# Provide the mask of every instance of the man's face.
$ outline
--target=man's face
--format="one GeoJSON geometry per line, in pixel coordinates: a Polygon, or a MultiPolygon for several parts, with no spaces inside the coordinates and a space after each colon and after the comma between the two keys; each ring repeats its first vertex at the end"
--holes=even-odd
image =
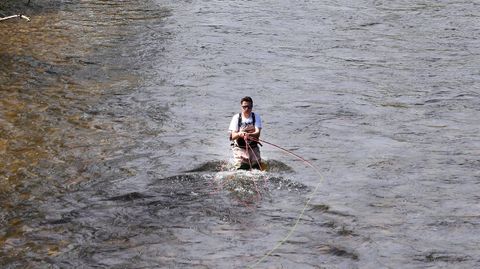
{"type": "Polygon", "coordinates": [[[245,111],[246,112],[251,110],[252,108],[252,106],[250,102],[244,101],[241,103],[242,111],[245,111]]]}

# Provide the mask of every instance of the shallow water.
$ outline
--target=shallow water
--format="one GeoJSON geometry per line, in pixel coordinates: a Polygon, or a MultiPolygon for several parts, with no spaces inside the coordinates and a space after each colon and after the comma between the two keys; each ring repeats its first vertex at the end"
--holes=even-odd
{"type": "Polygon", "coordinates": [[[38,2],[26,10],[32,14],[30,23],[17,20],[0,23],[0,203],[0,265],[5,268],[51,268],[86,267],[115,268],[274,268],[474,268],[479,266],[480,138],[479,8],[478,4],[467,1],[333,1],[110,1],[38,2]],[[302,156],[319,169],[320,175],[303,162],[266,143],[262,148],[263,157],[270,162],[271,171],[228,173],[223,165],[230,156],[226,132],[231,116],[239,111],[239,99],[245,95],[254,97],[254,109],[264,120],[262,138],[302,156]],[[268,257],[263,256],[294,228],[294,233],[268,257]],[[316,185],[320,183],[298,224],[294,225],[316,185]]]}

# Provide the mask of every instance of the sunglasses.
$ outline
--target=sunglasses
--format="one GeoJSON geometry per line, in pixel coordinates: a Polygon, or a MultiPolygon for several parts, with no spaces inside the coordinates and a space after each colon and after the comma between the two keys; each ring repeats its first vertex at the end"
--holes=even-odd
{"type": "Polygon", "coordinates": [[[245,106],[240,106],[245,109],[247,108],[251,108],[253,106],[247,106],[249,105],[245,106]]]}

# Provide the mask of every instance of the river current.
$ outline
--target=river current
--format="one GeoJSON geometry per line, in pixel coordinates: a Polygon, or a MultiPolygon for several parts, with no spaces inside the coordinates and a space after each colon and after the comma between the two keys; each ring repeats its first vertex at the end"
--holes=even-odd
{"type": "Polygon", "coordinates": [[[34,1],[22,11],[32,19],[0,21],[0,268],[480,268],[480,71],[480,4],[464,0],[417,1],[337,0],[321,1],[222,1],[218,0],[62,1],[34,1]],[[265,172],[229,172],[230,150],[227,131],[231,117],[240,111],[240,99],[247,95],[254,99],[254,111],[263,117],[262,139],[302,157],[314,167],[266,142],[260,150],[270,169],[265,172]]]}

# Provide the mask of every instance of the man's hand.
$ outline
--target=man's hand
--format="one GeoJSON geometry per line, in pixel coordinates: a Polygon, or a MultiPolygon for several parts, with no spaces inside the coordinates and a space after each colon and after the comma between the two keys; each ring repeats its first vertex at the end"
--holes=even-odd
{"type": "Polygon", "coordinates": [[[241,131],[245,132],[246,133],[251,133],[255,132],[255,128],[253,126],[249,126],[247,127],[242,129],[241,131]]]}

